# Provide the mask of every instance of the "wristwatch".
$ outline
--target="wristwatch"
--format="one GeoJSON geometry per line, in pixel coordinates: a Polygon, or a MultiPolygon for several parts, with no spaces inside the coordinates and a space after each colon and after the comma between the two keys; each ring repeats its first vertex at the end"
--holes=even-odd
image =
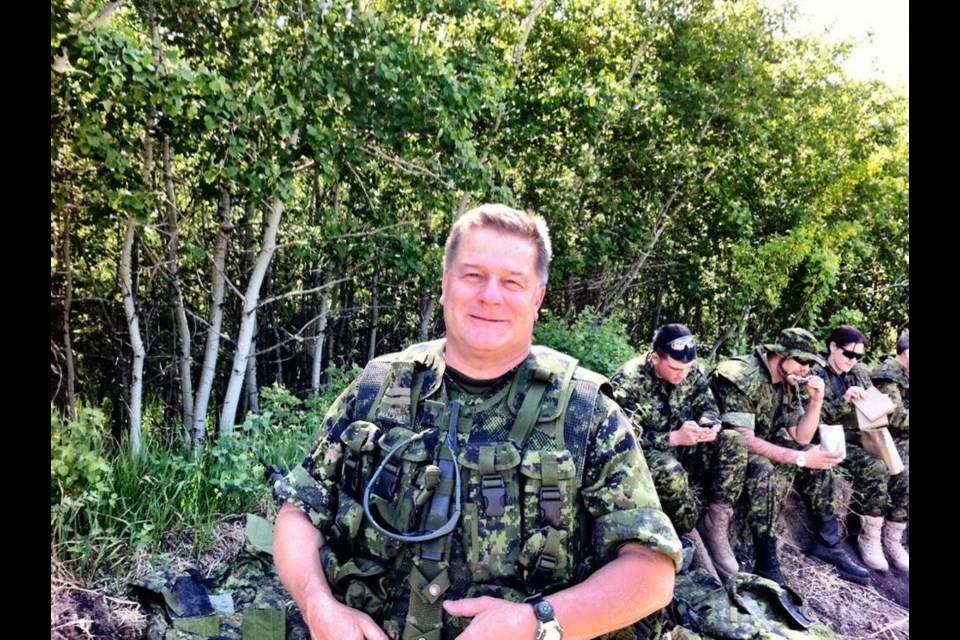
{"type": "Polygon", "coordinates": [[[796,465],[801,468],[806,467],[805,451],[799,451],[796,461],[796,465]]]}
{"type": "Polygon", "coordinates": [[[525,601],[533,606],[534,612],[539,624],[538,631],[535,640],[562,640],[563,636],[563,629],[559,622],[556,620],[553,608],[543,597],[538,595],[525,601]]]}

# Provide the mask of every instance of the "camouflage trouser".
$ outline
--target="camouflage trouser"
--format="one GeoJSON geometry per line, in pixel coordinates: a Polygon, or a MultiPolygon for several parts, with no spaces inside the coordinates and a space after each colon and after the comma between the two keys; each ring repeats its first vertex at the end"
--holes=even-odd
{"type": "Polygon", "coordinates": [[[743,493],[748,505],[748,523],[751,531],[757,535],[773,535],[781,504],[781,497],[777,487],[777,476],[793,481],[811,512],[816,517],[834,514],[833,499],[833,472],[829,470],[819,470],[799,467],[789,464],[776,464],[764,457],[757,455],[750,455],[748,459],[746,484],[743,493]]]}
{"type": "Polygon", "coordinates": [[[909,518],[909,439],[896,440],[896,446],[904,465],[903,473],[889,477],[888,492],[887,519],[896,522],[907,522],[909,518]]]}
{"type": "Polygon", "coordinates": [[[853,492],[853,511],[866,516],[884,516],[888,503],[888,485],[890,478],[885,465],[881,459],[859,447],[848,443],[846,450],[846,458],[839,464],[840,473],[851,481],[853,492]]]}
{"type": "Polygon", "coordinates": [[[679,535],[684,535],[694,529],[700,512],[700,502],[693,487],[698,487],[703,491],[708,503],[735,504],[740,496],[746,475],[747,452],[744,438],[734,430],[724,429],[719,432],[715,441],[703,443],[690,447],[677,447],[667,451],[645,449],[644,454],[664,511],[670,519],[679,535]]]}

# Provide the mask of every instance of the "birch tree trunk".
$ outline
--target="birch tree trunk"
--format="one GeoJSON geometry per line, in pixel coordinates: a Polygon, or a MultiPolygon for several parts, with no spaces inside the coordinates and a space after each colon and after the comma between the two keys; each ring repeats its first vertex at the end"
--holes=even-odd
{"type": "Polygon", "coordinates": [[[133,215],[129,215],[125,223],[125,237],[122,251],[120,269],[121,291],[133,355],[132,370],[128,403],[129,431],[131,450],[134,456],[138,456],[142,450],[141,432],[142,398],[143,372],[145,359],[145,350],[139,327],[139,322],[135,304],[131,263],[137,223],[133,215]]]}
{"type": "Polygon", "coordinates": [[[421,310],[420,337],[420,341],[427,341],[429,338],[429,332],[430,324],[437,300],[433,294],[429,294],[424,298],[421,310]]]}
{"type": "Polygon", "coordinates": [[[76,421],[77,415],[75,396],[75,373],[70,324],[70,318],[73,294],[72,271],[72,260],[70,248],[70,235],[71,231],[70,206],[64,208],[63,225],[63,254],[65,274],[65,295],[62,327],[65,350],[66,382],[66,402],[70,419],[76,421]]]}
{"type": "Polygon", "coordinates": [[[181,391],[183,436],[186,443],[191,441],[190,434],[193,424],[194,398],[192,382],[192,341],[182,294],[182,287],[179,278],[179,233],[178,218],[170,157],[169,138],[164,135],[163,144],[163,159],[164,181],[166,204],[168,240],[165,246],[167,269],[171,286],[171,302],[174,311],[179,352],[177,357],[181,391]]]}
{"type": "MultiPolygon", "coordinates": [[[[238,333],[236,351],[220,417],[220,434],[228,437],[233,434],[239,397],[246,371],[247,360],[250,354],[250,347],[255,325],[255,313],[259,300],[260,288],[276,249],[276,238],[284,207],[283,201],[277,195],[270,205],[269,215],[264,231],[263,242],[247,287],[244,296],[240,327],[238,333]]],[[[295,146],[299,137],[299,132],[295,130],[287,144],[287,148],[295,146]]]]}
{"type": "Polygon", "coordinates": [[[247,365],[245,379],[246,394],[245,394],[247,409],[256,413],[260,413],[259,396],[257,378],[257,336],[259,328],[255,311],[253,315],[253,323],[254,325],[253,336],[251,340],[251,353],[247,360],[247,365]]]}
{"type": "Polygon", "coordinates": [[[331,283],[334,276],[329,268],[324,270],[323,277],[323,288],[320,294],[320,306],[318,314],[315,337],[312,351],[313,355],[310,384],[312,395],[320,395],[320,380],[322,371],[323,351],[327,328],[331,283]]]}
{"type": "Polygon", "coordinates": [[[219,348],[223,315],[223,304],[225,288],[225,264],[229,237],[233,229],[231,218],[232,214],[231,199],[229,188],[225,186],[221,189],[220,222],[212,268],[212,278],[210,316],[205,345],[204,354],[193,413],[192,444],[195,452],[202,450],[207,435],[206,424],[207,409],[214,379],[219,348]]]}
{"type": "Polygon", "coordinates": [[[371,330],[370,332],[367,361],[371,360],[376,357],[376,351],[379,315],[378,294],[379,296],[378,286],[379,280],[377,272],[375,270],[372,284],[371,323],[371,330]]]}

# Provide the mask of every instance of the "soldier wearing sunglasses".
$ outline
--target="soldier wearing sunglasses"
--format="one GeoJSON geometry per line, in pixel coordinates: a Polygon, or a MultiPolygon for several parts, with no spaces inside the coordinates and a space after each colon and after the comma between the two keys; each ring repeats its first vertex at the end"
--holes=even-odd
{"type": "Polygon", "coordinates": [[[709,387],[703,366],[697,361],[696,338],[683,324],[666,324],[655,332],[651,350],[628,361],[610,378],[614,388],[614,397],[628,415],[643,445],[643,452],[665,511],[681,537],[688,539],[695,550],[694,561],[709,571],[714,567],[725,578],[740,570],[730,543],[728,527],[745,480],[747,453],[744,439],[734,430],[721,430],[717,404],[709,387]],[[704,496],[706,504],[702,510],[697,494],[704,496]],[[704,544],[710,553],[703,553],[704,544]]]}
{"type": "Polygon", "coordinates": [[[813,544],[805,553],[835,566],[842,578],[864,584],[869,582],[869,572],[843,549],[833,502],[833,469],[841,460],[841,455],[809,446],[819,427],[824,393],[824,379],[808,373],[813,365],[825,366],[826,362],[818,353],[817,341],[812,334],[802,328],[788,328],[780,333],[776,342],[757,346],[752,353],[720,362],[710,377],[710,384],[720,409],[722,424],[744,435],[748,452],[747,478],[742,497],[748,504],[748,524],[754,542],[755,560],[753,572],[784,584],[774,534],[780,506],[777,476],[794,480],[815,519],[813,544]],[[806,404],[801,402],[799,384],[805,385],[806,404]]]}

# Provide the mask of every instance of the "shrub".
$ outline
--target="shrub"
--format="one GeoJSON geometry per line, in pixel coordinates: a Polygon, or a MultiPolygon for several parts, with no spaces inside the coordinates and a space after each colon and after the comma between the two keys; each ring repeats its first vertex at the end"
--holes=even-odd
{"type": "Polygon", "coordinates": [[[611,376],[622,363],[636,355],[636,351],[630,343],[626,327],[619,314],[600,319],[590,307],[582,310],[571,325],[567,325],[562,318],[548,316],[537,323],[534,332],[536,342],[576,357],[582,366],[606,376],[611,376]]]}

